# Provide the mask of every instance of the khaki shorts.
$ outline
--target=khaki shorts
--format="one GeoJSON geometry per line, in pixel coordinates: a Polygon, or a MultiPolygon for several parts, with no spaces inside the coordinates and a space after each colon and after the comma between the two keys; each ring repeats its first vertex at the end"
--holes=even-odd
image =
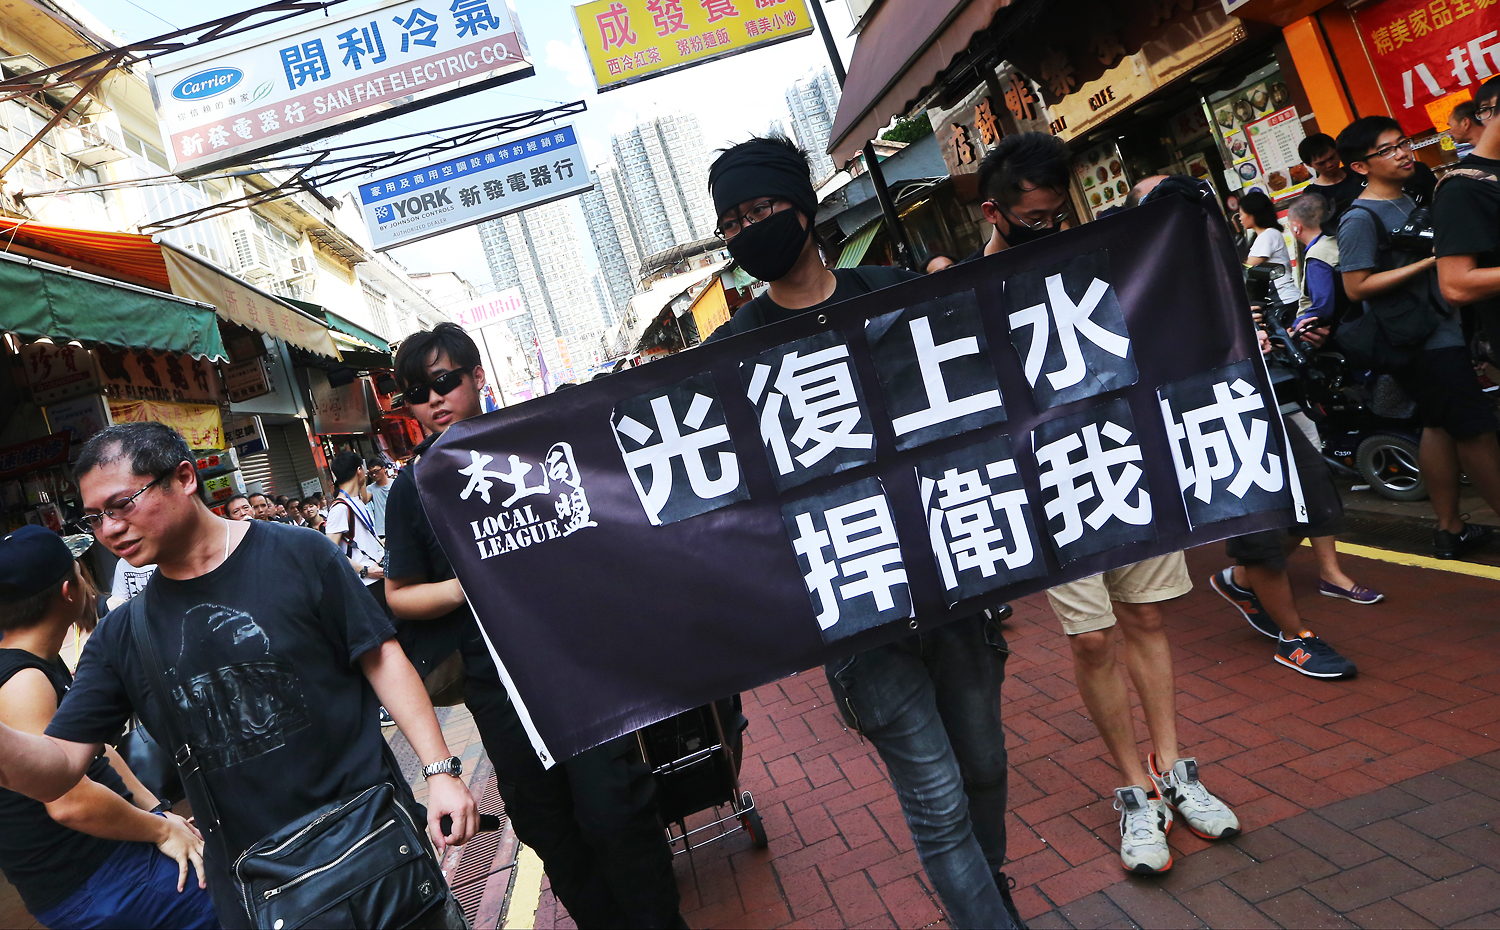
{"type": "Polygon", "coordinates": [[[1048,598],[1067,635],[1075,635],[1109,628],[1116,624],[1111,602],[1134,603],[1152,603],[1171,599],[1188,593],[1192,588],[1183,553],[1176,552],[1058,586],[1047,591],[1048,598]]]}

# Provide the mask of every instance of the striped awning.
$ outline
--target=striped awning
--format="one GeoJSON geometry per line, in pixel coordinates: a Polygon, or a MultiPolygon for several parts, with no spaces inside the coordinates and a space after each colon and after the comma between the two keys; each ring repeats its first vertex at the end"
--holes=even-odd
{"type": "Polygon", "coordinates": [[[76,261],[78,270],[110,277],[171,292],[171,284],[160,246],[144,235],[50,226],[12,218],[0,217],[0,251],[11,251],[53,262],[60,256],[76,261]],[[30,254],[29,248],[50,254],[44,255],[30,254]]]}
{"type": "Polygon", "coordinates": [[[876,221],[857,233],[846,242],[835,264],[836,268],[852,268],[859,265],[867,252],[875,236],[881,230],[882,221],[876,221]]]}

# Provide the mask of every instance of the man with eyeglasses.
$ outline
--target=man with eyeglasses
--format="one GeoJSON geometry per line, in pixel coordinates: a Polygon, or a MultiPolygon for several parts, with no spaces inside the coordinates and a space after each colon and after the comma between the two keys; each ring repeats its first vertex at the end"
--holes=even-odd
{"type": "Polygon", "coordinates": [[[964,259],[969,261],[1038,239],[1068,226],[1067,198],[1070,152],[1062,140],[1047,133],[1025,132],[1007,136],[981,160],[978,176],[979,189],[983,200],[981,207],[985,220],[992,225],[992,233],[982,248],[964,259]]]}
{"type": "Polygon", "coordinates": [[[1366,311],[1374,314],[1392,342],[1394,353],[1408,355],[1410,360],[1387,369],[1415,403],[1423,424],[1418,465],[1439,525],[1434,532],[1434,551],[1437,558],[1455,559],[1491,538],[1495,528],[1462,521],[1459,503],[1460,473],[1466,474],[1492,507],[1500,507],[1500,455],[1495,414],[1479,387],[1459,317],[1440,293],[1435,257],[1401,249],[1391,234],[1405,226],[1418,204],[1402,189],[1416,171],[1412,145],[1395,119],[1371,115],[1354,121],[1338,135],[1339,153],[1351,169],[1367,178],[1367,189],[1346,211],[1339,225],[1340,272],[1348,299],[1365,303],[1366,311]]]}
{"type": "MultiPolygon", "coordinates": [[[[76,678],[42,737],[0,726],[0,786],[46,802],[72,790],[105,743],[136,713],[152,734],[185,733],[196,774],[182,778],[206,842],[204,865],[220,921],[228,929],[253,925],[232,869],[238,856],[263,838],[327,805],[387,782],[394,787],[401,805],[416,818],[419,810],[377,723],[377,707],[387,706],[426,770],[428,834],[439,853],[472,837],[478,815],[420,681],[394,638],[395,630],[335,545],[319,534],[262,521],[228,522],[209,511],[202,499],[193,455],[180,435],[159,422],[117,424],[92,436],[74,466],[91,531],[112,553],[134,564],[158,563],[158,571],[139,598],[145,609],[118,608],[101,621],[83,651],[76,678]],[[135,623],[144,623],[174,700],[163,700],[137,644],[135,623]],[[451,816],[451,832],[444,834],[440,819],[451,816]]],[[[423,921],[426,926],[464,927],[463,912],[451,895],[423,921]]]]}
{"type": "Polygon", "coordinates": [[[410,642],[419,668],[442,661],[457,650],[462,654],[466,677],[464,698],[495,770],[498,790],[518,838],[540,856],[555,895],[578,927],[683,927],[671,854],[658,818],[651,771],[639,757],[633,736],[620,737],[546,770],[541,765],[474,618],[463,589],[432,528],[416,489],[423,454],[451,425],[480,414],[485,375],[476,343],[458,325],[446,322],[407,337],[396,354],[394,372],[408,408],[430,435],[416,449],[409,465],[393,481],[386,507],[387,604],[403,623],[403,640],[410,642]]]}
{"type": "Polygon", "coordinates": [[[1335,230],[1344,210],[1360,195],[1366,184],[1363,176],[1344,167],[1343,161],[1339,155],[1335,138],[1325,133],[1317,133],[1303,139],[1298,145],[1299,159],[1313,171],[1314,176],[1307,190],[1321,194],[1330,204],[1330,214],[1325,223],[1325,228],[1335,230]]]}

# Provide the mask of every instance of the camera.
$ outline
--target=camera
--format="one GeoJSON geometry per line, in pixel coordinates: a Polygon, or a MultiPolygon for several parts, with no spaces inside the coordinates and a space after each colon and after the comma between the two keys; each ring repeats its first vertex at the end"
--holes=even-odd
{"type": "Polygon", "coordinates": [[[1411,213],[1403,226],[1391,231],[1390,238],[1393,249],[1418,257],[1426,257],[1433,254],[1434,229],[1431,212],[1428,207],[1417,207],[1411,213]]]}
{"type": "Polygon", "coordinates": [[[1245,269],[1246,293],[1251,306],[1260,305],[1265,306],[1278,305],[1282,303],[1277,290],[1273,285],[1274,280],[1281,277],[1287,272],[1282,266],[1268,263],[1264,263],[1245,269]]]}

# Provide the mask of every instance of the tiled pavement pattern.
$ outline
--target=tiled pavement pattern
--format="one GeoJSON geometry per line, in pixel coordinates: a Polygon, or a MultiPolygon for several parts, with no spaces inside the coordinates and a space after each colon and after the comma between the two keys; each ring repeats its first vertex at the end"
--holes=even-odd
{"type": "MultiPolygon", "coordinates": [[[[1034,927],[1174,926],[1500,926],[1500,735],[1500,582],[1348,557],[1345,571],[1388,594],[1387,603],[1369,608],[1317,596],[1315,568],[1306,550],[1292,561],[1292,577],[1310,625],[1359,664],[1363,674],[1352,682],[1315,682],[1271,662],[1272,642],[1249,628],[1206,585],[1207,574],[1224,564],[1220,545],[1188,553],[1196,590],[1171,606],[1168,621],[1174,643],[1184,752],[1199,756],[1206,785],[1234,805],[1249,832],[1232,842],[1209,844],[1180,829],[1171,835],[1177,865],[1158,880],[1129,877],[1119,867],[1117,815],[1106,798],[1115,786],[1115,774],[1073,684],[1070,655],[1043,596],[1024,599],[1008,625],[1007,737],[1012,762],[1009,872],[1019,881],[1015,900],[1034,927]]],[[[677,860],[684,914],[691,927],[927,927],[943,921],[873,747],[842,728],[820,669],[759,688],[744,698],[750,722],[742,780],[761,807],[772,846],[762,853],[740,835],[677,860]]],[[[546,893],[536,916],[536,927],[571,926],[546,893]]]]}

